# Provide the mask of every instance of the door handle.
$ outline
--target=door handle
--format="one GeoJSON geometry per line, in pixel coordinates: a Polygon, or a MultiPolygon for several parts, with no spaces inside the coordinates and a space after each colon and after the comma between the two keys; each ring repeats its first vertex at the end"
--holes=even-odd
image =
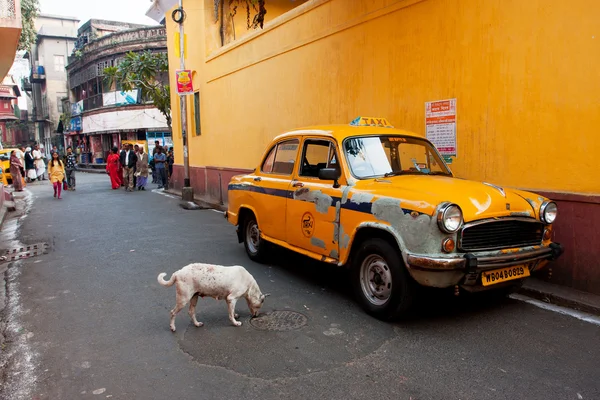
{"type": "Polygon", "coordinates": [[[254,181],[259,182],[262,180],[261,177],[256,177],[255,176],[254,181]]]}
{"type": "Polygon", "coordinates": [[[305,185],[301,182],[296,182],[291,186],[296,187],[302,187],[305,185]]]}

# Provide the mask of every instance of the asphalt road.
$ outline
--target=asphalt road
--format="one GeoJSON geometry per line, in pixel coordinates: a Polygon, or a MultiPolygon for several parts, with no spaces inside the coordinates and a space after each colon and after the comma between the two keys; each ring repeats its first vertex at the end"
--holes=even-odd
{"type": "MultiPolygon", "coordinates": [[[[220,214],[210,210],[188,211],[179,208],[178,201],[154,192],[111,191],[106,175],[79,174],[77,192],[64,194],[64,200],[54,200],[49,184],[30,185],[32,208],[20,222],[19,239],[24,244],[49,243],[48,254],[13,263],[6,273],[8,297],[4,330],[8,337],[2,352],[11,356],[4,370],[3,399],[80,399],[93,398],[130,399],[521,399],[600,399],[600,327],[513,300],[490,302],[477,297],[457,297],[435,292],[424,298],[414,318],[395,324],[383,323],[364,314],[349,295],[346,273],[281,250],[274,253],[272,265],[251,263],[236,238],[235,231],[220,214]],[[198,303],[199,320],[206,324],[199,329],[192,325],[185,309],[177,316],[177,333],[169,332],[169,311],[175,302],[175,289],[161,287],[155,279],[160,272],[171,273],[192,261],[245,266],[257,280],[263,292],[271,292],[262,311],[296,311],[307,317],[306,326],[292,331],[263,331],[251,326],[245,301],[237,304],[243,326],[236,328],[228,321],[225,303],[205,298],[198,303]]],[[[3,240],[4,247],[13,243],[3,240]]]]}

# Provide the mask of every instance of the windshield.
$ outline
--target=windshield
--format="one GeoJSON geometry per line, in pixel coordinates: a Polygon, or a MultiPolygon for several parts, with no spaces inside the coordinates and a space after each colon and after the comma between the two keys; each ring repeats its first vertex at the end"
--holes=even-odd
{"type": "Polygon", "coordinates": [[[354,176],[360,179],[376,177],[408,174],[439,175],[451,176],[450,172],[432,145],[425,140],[417,138],[401,136],[370,136],[349,138],[344,141],[344,153],[354,176]]]}

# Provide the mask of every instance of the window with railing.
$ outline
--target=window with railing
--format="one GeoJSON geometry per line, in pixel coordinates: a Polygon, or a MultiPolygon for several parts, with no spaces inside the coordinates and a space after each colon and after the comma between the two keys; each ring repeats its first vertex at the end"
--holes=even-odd
{"type": "Polygon", "coordinates": [[[0,19],[15,19],[16,17],[16,10],[17,12],[15,0],[0,0],[0,19]]]}
{"type": "Polygon", "coordinates": [[[89,97],[83,100],[83,108],[86,112],[87,111],[95,109],[100,108],[103,106],[103,96],[102,94],[98,94],[89,97]]]}

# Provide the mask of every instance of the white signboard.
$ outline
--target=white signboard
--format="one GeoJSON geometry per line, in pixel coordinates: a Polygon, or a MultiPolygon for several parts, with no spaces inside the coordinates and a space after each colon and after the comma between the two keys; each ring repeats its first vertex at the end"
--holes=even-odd
{"type": "Polygon", "coordinates": [[[426,137],[434,144],[442,156],[448,157],[457,155],[456,134],[456,99],[450,99],[446,100],[425,102],[426,137]]]}
{"type": "Polygon", "coordinates": [[[138,95],[138,91],[139,90],[135,89],[130,91],[120,91],[104,93],[103,96],[103,106],[116,105],[120,105],[137,104],[138,95]]]}

